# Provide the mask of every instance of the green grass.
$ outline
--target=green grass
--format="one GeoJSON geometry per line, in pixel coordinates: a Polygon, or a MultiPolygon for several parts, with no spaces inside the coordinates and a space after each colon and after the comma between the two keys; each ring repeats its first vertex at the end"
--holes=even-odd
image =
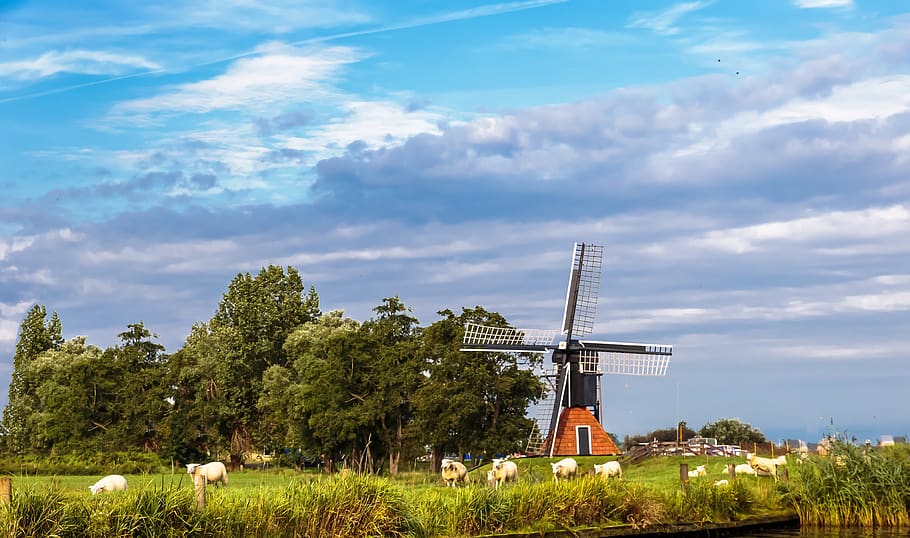
{"type": "Polygon", "coordinates": [[[604,480],[593,476],[594,465],[613,458],[579,457],[580,478],[567,483],[553,482],[550,462],[560,459],[528,458],[515,460],[519,470],[519,482],[493,491],[485,485],[489,464],[470,471],[471,486],[447,489],[438,475],[417,471],[406,472],[396,477],[326,476],[313,471],[242,471],[230,473],[228,488],[208,487],[206,511],[196,511],[192,481],[181,467],[172,473],[126,475],[130,490],[92,496],[87,488],[102,476],[13,476],[13,509],[0,512],[0,536],[56,535],[61,536],[410,536],[466,536],[504,532],[544,532],[550,530],[624,525],[640,528],[664,523],[728,521],[785,511],[777,487],[769,478],[741,477],[726,489],[712,486],[715,479],[726,478],[724,458],[708,459],[709,476],[690,480],[686,488],[679,481],[679,463],[687,463],[691,469],[704,462],[695,458],[663,458],[647,460],[636,466],[624,466],[623,480],[604,480]]]}

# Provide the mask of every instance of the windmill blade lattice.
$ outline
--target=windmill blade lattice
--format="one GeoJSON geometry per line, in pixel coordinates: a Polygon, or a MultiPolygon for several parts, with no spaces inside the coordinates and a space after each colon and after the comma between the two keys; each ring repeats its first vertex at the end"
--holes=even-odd
{"type": "MultiPolygon", "coordinates": [[[[638,376],[665,376],[668,368],[670,358],[670,354],[656,354],[585,350],[580,350],[580,367],[584,373],[638,376]]],[[[670,346],[659,346],[667,349],[670,346]]]]}
{"type": "Polygon", "coordinates": [[[466,323],[462,351],[486,351],[495,350],[545,353],[547,349],[552,347],[557,331],[541,329],[520,329],[509,327],[494,327],[471,323],[466,323]],[[475,348],[470,346],[483,346],[480,348],[475,348]]]}
{"type": "Polygon", "coordinates": [[[603,246],[576,242],[573,256],[562,327],[563,334],[571,330],[572,335],[579,336],[591,334],[593,330],[599,294],[603,260],[603,246]]]}

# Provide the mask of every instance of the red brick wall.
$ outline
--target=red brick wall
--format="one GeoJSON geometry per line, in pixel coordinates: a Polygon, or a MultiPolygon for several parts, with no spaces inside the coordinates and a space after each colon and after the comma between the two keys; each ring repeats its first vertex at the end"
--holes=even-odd
{"type": "Polygon", "coordinates": [[[585,425],[590,426],[591,444],[591,455],[618,455],[622,453],[615,445],[609,435],[605,432],[592,413],[588,409],[581,407],[575,407],[562,410],[556,429],[555,444],[553,454],[561,456],[578,456],[578,450],[576,436],[576,426],[585,425]]]}

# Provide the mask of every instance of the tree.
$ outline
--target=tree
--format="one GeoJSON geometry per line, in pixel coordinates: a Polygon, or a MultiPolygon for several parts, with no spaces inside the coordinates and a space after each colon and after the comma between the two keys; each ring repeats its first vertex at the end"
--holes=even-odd
{"type": "Polygon", "coordinates": [[[66,342],[56,349],[46,351],[28,365],[26,374],[41,381],[34,387],[35,404],[28,418],[31,434],[28,447],[32,452],[55,454],[63,454],[104,448],[104,434],[116,410],[112,406],[113,380],[103,374],[108,370],[104,352],[96,346],[86,345],[84,337],[76,337],[66,342]]]}
{"type": "Polygon", "coordinates": [[[263,268],[255,278],[248,273],[237,275],[229,285],[214,316],[208,324],[198,324],[184,346],[185,350],[178,360],[192,369],[182,380],[195,382],[192,399],[207,411],[200,425],[205,429],[206,443],[226,447],[234,467],[242,463],[244,454],[250,452],[255,444],[268,438],[267,426],[259,418],[257,403],[260,399],[263,374],[271,366],[286,366],[287,359],[283,344],[294,329],[319,317],[318,296],[312,286],[305,298],[303,283],[296,269],[288,267],[286,272],[278,265],[263,268]]]}
{"type": "Polygon", "coordinates": [[[465,323],[470,321],[486,325],[507,326],[506,320],[498,314],[477,307],[472,309],[462,309],[462,314],[456,317],[450,309],[439,312],[442,319],[434,323],[423,332],[423,342],[428,374],[413,397],[417,417],[415,425],[421,433],[424,442],[432,447],[435,468],[445,453],[499,454],[522,450],[531,430],[532,422],[526,415],[528,406],[540,396],[542,388],[539,379],[529,369],[521,367],[518,356],[506,353],[460,351],[465,323]]]}
{"type": "Polygon", "coordinates": [[[113,426],[107,432],[108,441],[120,447],[128,447],[157,452],[161,447],[164,419],[169,409],[166,376],[167,367],[164,346],[151,341],[158,336],[149,331],[141,322],[127,325],[128,330],[119,334],[122,344],[109,350],[111,357],[111,367],[108,375],[113,376],[116,384],[113,407],[117,410],[117,416],[111,418],[113,426]]]}
{"type": "Polygon", "coordinates": [[[359,329],[361,324],[343,316],[341,311],[334,311],[322,316],[319,320],[304,324],[288,337],[285,348],[292,362],[287,368],[275,364],[266,371],[260,405],[270,420],[280,420],[279,415],[284,415],[288,445],[301,448],[306,454],[322,456],[325,472],[333,472],[336,462],[346,456],[353,465],[360,466],[370,442],[371,423],[362,403],[369,390],[366,380],[369,346],[359,329]]]}
{"type": "Polygon", "coordinates": [[[37,406],[35,389],[42,379],[28,375],[31,363],[45,352],[59,348],[63,342],[62,333],[62,325],[55,311],[50,320],[46,322],[47,312],[45,306],[36,304],[30,308],[21,324],[13,362],[13,370],[10,381],[8,402],[3,412],[2,426],[8,448],[16,453],[20,453],[31,445],[32,432],[28,426],[29,418],[37,406]]]}
{"type": "Polygon", "coordinates": [[[363,324],[361,330],[370,341],[373,349],[370,358],[371,364],[366,374],[366,384],[371,390],[363,397],[363,402],[376,420],[381,438],[388,458],[390,474],[397,475],[400,461],[406,444],[409,440],[408,427],[414,417],[411,396],[420,384],[424,365],[419,352],[419,338],[418,320],[409,314],[410,310],[396,297],[384,298],[382,304],[373,309],[378,317],[363,324]]]}
{"type": "Polygon", "coordinates": [[[762,443],[767,441],[763,433],[749,424],[743,423],[738,418],[723,418],[711,423],[705,424],[699,431],[699,435],[705,437],[716,438],[719,444],[726,444],[744,446],[754,443],[762,443]]]}

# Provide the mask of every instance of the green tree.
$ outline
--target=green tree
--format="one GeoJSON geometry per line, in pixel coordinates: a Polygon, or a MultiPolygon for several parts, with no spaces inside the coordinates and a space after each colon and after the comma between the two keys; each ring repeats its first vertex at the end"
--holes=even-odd
{"type": "Polygon", "coordinates": [[[718,443],[745,446],[755,443],[762,443],[767,441],[763,433],[749,424],[741,422],[738,418],[723,418],[711,423],[705,424],[699,431],[699,435],[705,437],[716,438],[718,443]]]}
{"type": "Polygon", "coordinates": [[[182,348],[168,357],[166,379],[169,387],[171,404],[165,421],[168,434],[165,454],[179,463],[198,462],[207,454],[219,454],[227,450],[227,444],[220,445],[222,438],[218,429],[220,421],[215,419],[225,413],[220,409],[223,401],[218,382],[224,375],[216,368],[220,365],[216,359],[222,354],[221,341],[211,333],[206,323],[196,323],[192,328],[182,348]]]}
{"type": "Polygon", "coordinates": [[[16,453],[20,453],[30,446],[34,432],[28,426],[29,418],[36,410],[37,404],[35,390],[42,380],[29,375],[31,363],[43,353],[60,347],[63,342],[62,333],[62,325],[55,311],[48,321],[46,307],[42,305],[34,305],[29,310],[21,323],[13,363],[13,370],[10,381],[8,401],[3,413],[2,428],[8,449],[16,453]]]}
{"type": "Polygon", "coordinates": [[[500,315],[477,307],[472,309],[463,309],[462,314],[456,317],[450,309],[439,312],[441,319],[424,330],[423,341],[428,373],[413,398],[417,417],[415,425],[422,434],[423,441],[431,447],[436,467],[444,453],[498,454],[522,450],[530,432],[532,421],[526,417],[527,407],[541,395],[541,382],[533,372],[519,363],[519,358],[513,354],[489,352],[460,352],[464,326],[468,321],[495,326],[507,326],[507,321],[500,315]]]}
{"type": "Polygon", "coordinates": [[[281,412],[286,416],[289,446],[301,448],[305,453],[322,456],[326,472],[333,472],[337,462],[345,456],[353,466],[364,467],[370,463],[363,461],[371,440],[371,421],[362,404],[371,387],[367,387],[366,377],[370,354],[369,344],[360,331],[360,325],[357,321],[344,317],[339,310],[322,316],[318,321],[304,324],[287,339],[285,349],[294,362],[288,369],[275,364],[266,373],[260,405],[267,410],[269,419],[276,420],[281,412]]]}
{"type": "Polygon", "coordinates": [[[121,345],[108,350],[111,357],[108,375],[115,380],[115,386],[113,407],[116,411],[116,416],[112,417],[112,427],[107,431],[108,443],[115,447],[128,447],[157,452],[161,449],[162,438],[166,435],[162,430],[170,405],[166,399],[168,395],[168,386],[166,382],[167,365],[164,346],[153,341],[157,336],[149,331],[141,321],[127,326],[128,330],[119,334],[121,345]]]}
{"type": "Polygon", "coordinates": [[[113,380],[102,375],[108,369],[104,352],[96,346],[86,345],[84,337],[80,336],[66,342],[56,349],[46,351],[28,365],[26,374],[42,381],[35,388],[36,404],[29,418],[32,435],[29,448],[34,452],[57,455],[104,448],[104,435],[116,411],[112,406],[113,380]]]}
{"type": "MultiPolygon", "coordinates": [[[[271,266],[262,269],[255,278],[248,273],[238,275],[231,281],[210,323],[196,325],[177,361],[192,371],[176,375],[185,382],[194,382],[192,399],[204,409],[205,415],[200,422],[206,433],[199,436],[208,446],[226,447],[234,466],[239,465],[256,444],[267,441],[270,427],[261,421],[257,406],[261,393],[263,374],[271,366],[286,366],[285,339],[298,327],[317,318],[319,314],[318,296],[312,286],[305,297],[303,283],[296,269],[271,266]]],[[[181,414],[190,412],[184,404],[176,413],[181,414]]]]}
{"type": "Polygon", "coordinates": [[[362,398],[368,414],[373,416],[388,459],[389,473],[397,475],[402,454],[413,439],[409,434],[409,426],[414,416],[411,396],[421,383],[424,364],[420,353],[418,320],[410,315],[410,311],[397,296],[383,299],[383,303],[373,309],[377,317],[363,324],[360,330],[371,343],[370,364],[367,369],[365,382],[370,391],[362,398]]]}

